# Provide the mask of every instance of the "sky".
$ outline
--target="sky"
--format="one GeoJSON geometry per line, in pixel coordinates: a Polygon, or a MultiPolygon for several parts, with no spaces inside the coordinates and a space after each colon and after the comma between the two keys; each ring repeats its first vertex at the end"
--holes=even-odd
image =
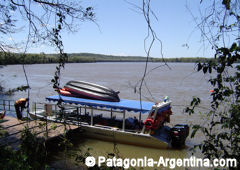
{"type": "MultiPolygon", "coordinates": [[[[142,7],[142,0],[85,0],[81,1],[83,6],[92,6],[94,9],[97,24],[88,21],[79,23],[79,27],[78,32],[72,33],[65,31],[62,35],[65,53],[94,53],[110,55],[133,56],[146,56],[144,49],[144,40],[147,35],[147,24],[142,14],[132,5],[128,1],[142,7]]],[[[153,17],[151,18],[152,26],[157,36],[162,41],[162,49],[163,57],[167,58],[180,57],[212,57],[212,52],[210,46],[203,46],[201,39],[201,33],[197,28],[193,18],[186,6],[197,16],[200,5],[200,0],[152,0],[151,7],[157,18],[157,20],[153,17]],[[188,44],[188,46],[184,46],[184,44],[188,44]]],[[[38,53],[42,52],[47,53],[56,53],[55,49],[46,45],[38,45],[28,49],[28,53],[38,53]]],[[[157,40],[154,44],[150,54],[151,57],[161,57],[161,44],[157,40]]],[[[18,40],[25,40],[27,35],[22,33],[16,36],[18,40]]],[[[149,39],[146,44],[149,45],[151,39],[149,39]]],[[[16,38],[11,36],[10,40],[16,38]]]]}

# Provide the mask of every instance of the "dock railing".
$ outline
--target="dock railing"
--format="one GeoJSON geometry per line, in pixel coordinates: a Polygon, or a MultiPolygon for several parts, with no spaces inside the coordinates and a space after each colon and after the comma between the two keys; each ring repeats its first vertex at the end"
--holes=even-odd
{"type": "Polygon", "coordinates": [[[54,118],[55,115],[56,122],[62,123],[73,124],[78,126],[79,128],[81,125],[100,126],[105,127],[105,125],[100,125],[96,123],[96,119],[97,119],[103,116],[106,118],[108,117],[110,121],[115,119],[117,114],[120,115],[120,119],[122,119],[121,125],[122,123],[121,130],[124,131],[129,131],[125,129],[126,124],[125,119],[126,121],[126,111],[124,110],[117,110],[102,108],[95,107],[91,106],[81,105],[63,104],[62,106],[64,107],[63,113],[60,113],[60,109],[58,108],[56,104],[37,103],[33,103],[33,111],[35,114],[36,118],[38,113],[44,112],[45,116],[44,118],[46,119],[52,117],[50,118],[54,118]]]}
{"type": "MultiPolygon", "coordinates": [[[[6,135],[0,136],[0,145],[6,145],[4,144],[10,145],[14,145],[20,142],[20,135],[21,133],[24,129],[26,127],[37,135],[43,136],[47,139],[56,135],[60,135],[59,132],[54,132],[54,129],[59,128],[64,129],[62,128],[63,124],[57,124],[53,126],[56,128],[52,128],[53,123],[50,123],[47,119],[43,119],[44,122],[42,124],[40,121],[29,118],[27,113],[27,118],[25,117],[21,120],[17,120],[17,118],[9,118],[15,116],[15,109],[14,105],[15,101],[13,100],[1,100],[0,98],[0,112],[3,111],[7,111],[5,120],[1,121],[0,124],[0,129],[7,132],[6,135]],[[10,117],[6,117],[9,115],[10,113],[10,117]],[[50,131],[51,133],[49,137],[49,135],[50,131]]],[[[51,107],[50,106],[54,108],[55,111],[59,108],[55,105],[51,105],[44,103],[33,103],[32,110],[31,112],[36,114],[38,110],[43,109],[50,109],[45,106],[51,107]]],[[[62,134],[66,130],[60,130],[62,134]]],[[[75,128],[77,127],[76,125],[75,128]]]]}
{"type": "Polygon", "coordinates": [[[0,100],[0,110],[4,110],[10,112],[15,112],[14,103],[16,102],[13,100],[0,100]]]}

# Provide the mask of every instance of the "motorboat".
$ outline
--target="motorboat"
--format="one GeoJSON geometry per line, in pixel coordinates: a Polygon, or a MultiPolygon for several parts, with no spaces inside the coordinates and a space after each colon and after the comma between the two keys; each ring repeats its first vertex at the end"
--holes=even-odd
{"type": "Polygon", "coordinates": [[[147,147],[160,148],[172,148],[170,147],[178,148],[185,145],[185,141],[189,133],[189,126],[185,124],[178,124],[172,128],[166,125],[166,122],[170,122],[170,116],[172,115],[171,106],[171,101],[165,100],[159,103],[122,99],[118,102],[113,102],[80,98],[58,95],[45,97],[50,102],[45,105],[45,109],[39,110],[36,103],[29,115],[34,119],[40,119],[63,123],[78,125],[81,129],[82,135],[92,138],[96,138],[102,140],[110,141],[147,147]],[[61,100],[65,108],[64,112],[57,110],[56,103],[61,100]],[[128,116],[130,112],[134,117],[128,116]],[[145,119],[141,118],[144,116],[146,117],[145,119]]]}

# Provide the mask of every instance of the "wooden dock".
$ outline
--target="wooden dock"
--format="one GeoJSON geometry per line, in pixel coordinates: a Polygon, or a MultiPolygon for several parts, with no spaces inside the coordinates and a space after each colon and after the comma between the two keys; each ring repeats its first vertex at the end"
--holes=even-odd
{"type": "Polygon", "coordinates": [[[14,148],[17,148],[20,143],[21,132],[23,131],[25,127],[26,127],[38,136],[43,137],[47,140],[58,136],[64,134],[65,130],[76,129],[79,127],[78,126],[72,125],[68,125],[64,126],[63,124],[59,123],[49,122],[37,120],[30,120],[20,121],[16,118],[8,116],[5,116],[4,119],[0,120],[0,128],[3,133],[3,131],[6,133],[1,136],[0,137],[0,145],[8,145],[14,148]]]}
{"type": "MultiPolygon", "coordinates": [[[[44,121],[27,119],[23,120],[23,121],[9,115],[16,115],[14,105],[15,101],[13,100],[0,100],[0,111],[6,111],[6,116],[1,120],[0,121],[0,128],[1,132],[0,137],[0,145],[8,145],[14,148],[17,148],[20,143],[21,133],[24,129],[26,127],[34,133],[39,137],[43,137],[47,140],[49,140],[64,134],[65,130],[67,131],[75,129],[78,130],[79,126],[73,125],[63,125],[65,124],[52,122],[46,120],[44,121]]],[[[40,104],[35,103],[34,108],[35,106],[35,110],[38,107],[44,108],[45,104],[39,103],[40,104]]],[[[26,112],[24,115],[27,116],[26,112]]]]}

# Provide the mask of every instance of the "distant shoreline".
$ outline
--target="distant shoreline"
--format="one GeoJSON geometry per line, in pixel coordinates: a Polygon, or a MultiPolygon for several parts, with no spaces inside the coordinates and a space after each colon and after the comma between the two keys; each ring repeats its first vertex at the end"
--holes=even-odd
{"type": "MultiPolygon", "coordinates": [[[[4,65],[23,64],[45,64],[58,63],[58,54],[46,54],[42,53],[38,54],[33,54],[27,53],[29,54],[13,53],[0,53],[0,65],[4,65]]],[[[146,62],[146,57],[138,56],[116,56],[99,54],[87,53],[70,53],[66,62],[67,63],[87,63],[108,62],[146,62]]],[[[181,58],[164,58],[164,60],[161,58],[154,58],[150,57],[148,62],[169,62],[184,63],[188,63],[205,62],[210,60],[214,60],[215,59],[195,57],[197,58],[192,57],[186,58],[187,57],[181,58]]]]}

